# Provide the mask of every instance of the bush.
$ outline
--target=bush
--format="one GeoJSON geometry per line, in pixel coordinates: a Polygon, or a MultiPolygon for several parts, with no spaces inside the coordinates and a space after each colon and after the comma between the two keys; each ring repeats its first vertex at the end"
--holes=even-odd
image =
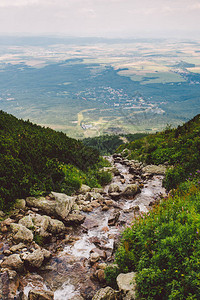
{"type": "Polygon", "coordinates": [[[110,183],[112,179],[112,174],[110,172],[104,171],[99,171],[97,175],[98,180],[100,184],[104,186],[105,185],[110,183]]]}
{"type": "Polygon", "coordinates": [[[167,171],[166,178],[164,181],[164,186],[169,190],[178,187],[179,184],[184,181],[189,177],[190,173],[195,173],[196,169],[200,169],[200,114],[182,126],[180,126],[176,129],[167,128],[165,131],[155,134],[151,134],[141,139],[125,145],[120,146],[117,151],[122,151],[126,148],[132,151],[129,155],[129,159],[137,159],[145,162],[148,164],[162,164],[166,162],[170,165],[174,165],[174,168],[167,171]]]}
{"type": "Polygon", "coordinates": [[[146,214],[141,213],[139,217],[135,219],[130,227],[126,228],[123,234],[120,246],[116,253],[115,261],[117,265],[116,271],[107,270],[108,282],[116,277],[116,272],[127,272],[136,271],[137,275],[136,279],[137,285],[137,297],[140,299],[157,299],[161,300],[174,299],[200,299],[200,244],[199,240],[200,236],[200,205],[199,170],[193,179],[180,185],[179,190],[173,190],[170,197],[162,199],[161,203],[150,212],[146,214]]]}

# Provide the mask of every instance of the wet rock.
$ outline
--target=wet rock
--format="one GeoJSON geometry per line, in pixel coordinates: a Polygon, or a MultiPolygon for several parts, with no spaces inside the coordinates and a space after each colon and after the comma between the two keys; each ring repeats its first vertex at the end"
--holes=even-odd
{"type": "Polygon", "coordinates": [[[95,193],[104,194],[105,194],[104,189],[102,188],[93,188],[91,191],[95,193]]]}
{"type": "Polygon", "coordinates": [[[16,252],[22,250],[23,248],[27,248],[26,247],[24,243],[20,243],[16,245],[13,245],[10,249],[11,252],[16,252]]]}
{"type": "Polygon", "coordinates": [[[102,211],[108,211],[109,209],[109,207],[105,205],[102,207],[102,211]]]}
{"type": "Polygon", "coordinates": [[[121,194],[117,192],[113,192],[109,194],[112,199],[115,200],[119,200],[121,195],[121,194]]]}
{"type": "Polygon", "coordinates": [[[38,290],[31,290],[28,295],[28,300],[53,300],[54,298],[54,293],[50,291],[38,290]]]}
{"type": "Polygon", "coordinates": [[[105,287],[107,288],[103,288],[98,291],[97,292],[92,299],[93,300],[116,300],[117,298],[117,294],[119,294],[110,287],[105,287]]]}
{"type": "Polygon", "coordinates": [[[113,200],[105,200],[105,204],[108,206],[113,206],[114,203],[113,200]]]}
{"type": "Polygon", "coordinates": [[[50,218],[49,217],[49,222],[47,230],[49,230],[47,231],[53,234],[57,234],[61,233],[65,231],[65,226],[63,222],[62,221],[50,218]]]}
{"type": "Polygon", "coordinates": [[[6,270],[0,273],[0,299],[5,300],[11,300],[15,299],[16,294],[19,287],[19,279],[16,271],[7,269],[6,270]]]}
{"type": "Polygon", "coordinates": [[[88,205],[90,206],[83,206],[82,209],[83,212],[92,212],[93,210],[93,209],[92,205],[88,205]]]}
{"type": "Polygon", "coordinates": [[[91,191],[91,188],[88,186],[84,184],[82,184],[80,190],[79,188],[78,193],[82,194],[86,194],[86,193],[91,191]]]}
{"type": "Polygon", "coordinates": [[[99,221],[95,218],[88,216],[87,216],[85,220],[83,225],[88,229],[91,229],[99,226],[99,221]]]}
{"type": "Polygon", "coordinates": [[[140,208],[138,205],[134,205],[136,206],[133,206],[128,209],[124,209],[123,211],[124,213],[128,213],[133,212],[131,211],[137,212],[141,209],[140,208]]]}
{"type": "Polygon", "coordinates": [[[130,198],[133,197],[140,191],[138,185],[136,184],[130,184],[128,185],[127,185],[125,189],[124,189],[122,193],[124,197],[130,198]]]}
{"type": "Polygon", "coordinates": [[[12,223],[10,226],[12,231],[14,234],[13,238],[17,243],[22,242],[32,242],[33,240],[33,235],[32,231],[28,229],[24,226],[20,224],[12,223]]]}
{"type": "Polygon", "coordinates": [[[108,225],[110,226],[114,226],[117,222],[119,218],[120,214],[120,212],[119,211],[115,212],[117,211],[113,212],[110,216],[108,220],[108,225]]]}
{"type": "Polygon", "coordinates": [[[94,208],[96,208],[100,206],[99,202],[97,201],[99,200],[95,200],[91,202],[91,206],[94,208]]]}
{"type": "Polygon", "coordinates": [[[120,187],[115,183],[111,184],[110,185],[108,191],[109,194],[114,193],[120,193],[120,187]]]}
{"type": "Polygon", "coordinates": [[[90,262],[93,264],[99,260],[100,259],[100,255],[96,252],[92,253],[91,252],[90,258],[90,262]]]}
{"type": "Polygon", "coordinates": [[[44,260],[44,255],[42,250],[38,249],[36,250],[35,250],[31,253],[25,253],[22,255],[21,256],[24,261],[28,266],[28,267],[35,268],[40,268],[44,260]]]}
{"type": "Polygon", "coordinates": [[[49,260],[52,255],[51,252],[43,248],[42,250],[41,248],[41,251],[43,255],[45,260],[49,260]]]}
{"type": "MultiPolygon", "coordinates": [[[[119,290],[123,293],[121,294],[127,295],[127,300],[130,299],[135,299],[135,294],[136,284],[135,280],[136,274],[135,272],[130,272],[132,273],[128,273],[124,274],[122,273],[117,276],[117,279],[116,279],[119,290]],[[128,297],[129,294],[129,299],[128,297]]],[[[124,297],[123,299],[125,299],[124,297]]]]}
{"type": "Polygon", "coordinates": [[[94,236],[92,237],[90,237],[89,240],[90,242],[96,245],[100,245],[101,243],[101,241],[98,237],[94,236]]]}
{"type": "Polygon", "coordinates": [[[73,296],[70,300],[84,300],[84,298],[83,297],[79,295],[77,295],[73,296]]]}
{"type": "Polygon", "coordinates": [[[24,226],[29,229],[33,229],[34,227],[34,225],[32,219],[30,215],[26,216],[19,220],[19,224],[20,224],[24,226]]]}
{"type": "Polygon", "coordinates": [[[167,168],[165,165],[147,165],[147,166],[142,168],[142,172],[147,174],[148,175],[165,175],[167,168]]]}
{"type": "Polygon", "coordinates": [[[6,255],[7,256],[12,254],[12,252],[11,251],[7,249],[8,250],[4,250],[3,252],[5,256],[6,255]]]}
{"type": "Polygon", "coordinates": [[[119,170],[115,167],[105,167],[104,166],[103,171],[112,173],[115,177],[116,176],[120,175],[120,174],[119,170]]]}
{"type": "Polygon", "coordinates": [[[22,260],[21,259],[19,254],[13,254],[7,257],[6,258],[2,263],[1,266],[3,268],[8,268],[13,269],[17,271],[22,271],[23,269],[24,264],[22,260]]]}
{"type": "Polygon", "coordinates": [[[98,281],[102,283],[105,282],[105,275],[104,270],[100,269],[95,272],[95,276],[98,280],[98,281]]]}
{"type": "Polygon", "coordinates": [[[106,260],[107,256],[106,252],[105,251],[98,248],[95,248],[91,250],[91,254],[95,253],[99,255],[99,257],[103,259],[104,260],[106,260]]]}
{"type": "Polygon", "coordinates": [[[72,214],[74,213],[70,214],[65,218],[64,223],[67,225],[72,225],[70,224],[75,225],[82,224],[84,221],[86,217],[84,215],[80,214],[72,214]]]}

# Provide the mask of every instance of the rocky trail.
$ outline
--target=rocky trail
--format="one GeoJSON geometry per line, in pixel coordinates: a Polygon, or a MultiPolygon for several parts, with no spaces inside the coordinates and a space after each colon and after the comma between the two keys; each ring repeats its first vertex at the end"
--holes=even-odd
{"type": "Polygon", "coordinates": [[[107,157],[113,167],[105,168],[113,173],[112,183],[102,189],[91,189],[87,186],[82,186],[78,193],[72,197],[62,194],[53,192],[45,198],[38,199],[31,197],[17,201],[16,207],[10,215],[1,222],[0,247],[0,299],[8,300],[15,299],[27,300],[48,299],[62,300],[72,299],[76,300],[87,299],[107,299],[100,295],[112,289],[106,287],[104,271],[107,265],[113,262],[115,252],[124,226],[130,225],[135,215],[148,212],[152,205],[159,200],[161,196],[165,196],[165,190],[162,186],[162,180],[166,170],[166,166],[144,166],[141,162],[125,160],[120,154],[115,154],[111,157],[107,157]]]}

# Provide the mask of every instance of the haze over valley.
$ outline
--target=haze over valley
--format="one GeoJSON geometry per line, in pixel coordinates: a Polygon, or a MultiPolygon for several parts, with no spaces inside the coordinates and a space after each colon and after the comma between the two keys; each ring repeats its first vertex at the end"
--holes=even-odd
{"type": "Polygon", "coordinates": [[[96,136],[107,133],[112,134],[143,132],[152,132],[164,129],[168,123],[174,126],[181,124],[199,112],[200,86],[200,42],[194,41],[187,41],[139,39],[132,40],[89,38],[21,38],[1,37],[0,56],[0,97],[1,109],[21,118],[62,131],[73,137],[79,138],[96,136]]]}

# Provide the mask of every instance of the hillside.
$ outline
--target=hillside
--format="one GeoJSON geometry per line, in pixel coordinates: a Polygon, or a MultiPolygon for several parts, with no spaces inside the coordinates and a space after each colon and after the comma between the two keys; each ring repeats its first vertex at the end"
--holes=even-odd
{"type": "Polygon", "coordinates": [[[55,131],[51,129],[35,125],[28,121],[19,120],[13,116],[0,110],[0,203],[0,208],[5,209],[10,207],[16,198],[20,198],[30,195],[40,195],[44,192],[54,190],[70,194],[75,190],[79,188],[82,182],[86,182],[92,186],[98,185],[97,163],[101,160],[97,151],[84,145],[79,141],[67,137],[64,133],[55,131]]]}
{"type": "Polygon", "coordinates": [[[175,167],[168,170],[164,182],[165,186],[168,190],[176,187],[182,182],[187,179],[189,180],[191,176],[195,174],[196,170],[200,169],[200,115],[196,115],[193,119],[181,126],[176,129],[169,128],[162,132],[155,134],[151,134],[144,138],[121,146],[117,150],[121,152],[126,148],[132,151],[129,157],[131,158],[146,162],[148,164],[161,164],[165,163],[169,165],[173,165],[175,167]]]}
{"type": "Polygon", "coordinates": [[[101,155],[109,155],[113,154],[120,145],[125,143],[127,142],[131,142],[144,137],[148,135],[144,133],[135,133],[137,134],[133,134],[113,135],[103,135],[98,137],[90,138],[86,138],[81,141],[85,144],[84,145],[92,147],[98,150],[101,155]]]}

